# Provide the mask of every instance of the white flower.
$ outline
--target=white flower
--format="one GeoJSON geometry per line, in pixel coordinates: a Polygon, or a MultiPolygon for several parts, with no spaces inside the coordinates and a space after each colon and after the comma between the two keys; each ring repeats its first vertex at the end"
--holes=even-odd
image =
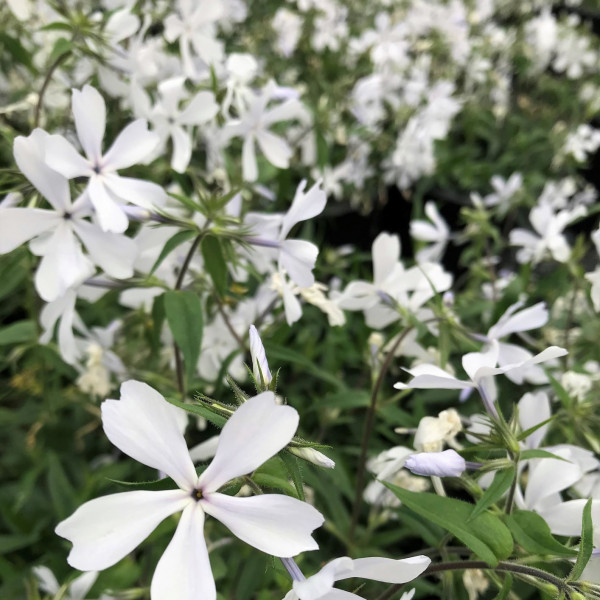
{"type": "Polygon", "coordinates": [[[20,169],[36,188],[51,204],[52,209],[24,208],[13,207],[3,208],[0,223],[0,255],[9,252],[30,239],[31,251],[42,258],[35,275],[35,285],[38,292],[45,301],[51,302],[64,295],[68,288],[78,285],[95,272],[94,265],[98,265],[110,276],[120,279],[131,277],[137,250],[135,242],[121,235],[103,231],[96,225],[86,219],[92,212],[85,196],[81,196],[75,202],[71,201],[68,182],[65,178],[48,167],[44,161],[44,154],[51,137],[41,129],[35,129],[28,138],[19,136],[14,141],[14,153],[16,162],[20,169]],[[88,251],[88,255],[84,255],[80,240],[88,251]]]}
{"type": "Polygon", "coordinates": [[[466,469],[466,462],[455,450],[450,449],[440,452],[425,452],[411,455],[406,460],[405,467],[415,474],[425,476],[448,477],[459,477],[466,469]]]}
{"type": "Polygon", "coordinates": [[[496,375],[506,373],[511,370],[520,369],[566,355],[567,351],[565,349],[553,346],[534,356],[518,363],[498,367],[499,347],[497,340],[493,340],[485,352],[474,352],[464,355],[462,359],[462,365],[471,380],[467,381],[460,380],[453,375],[437,366],[429,364],[418,365],[412,369],[405,370],[414,377],[407,385],[399,382],[393,386],[397,389],[467,389],[476,388],[480,395],[489,414],[495,416],[497,412],[494,405],[495,397],[495,392],[491,378],[496,375]]]}
{"type": "Polygon", "coordinates": [[[421,241],[430,242],[431,245],[418,251],[415,258],[419,262],[439,262],[443,256],[450,237],[450,230],[447,224],[438,211],[436,205],[432,202],[427,202],[425,206],[425,213],[432,223],[422,220],[413,220],[410,224],[410,233],[413,238],[421,241]]]}
{"type": "Polygon", "coordinates": [[[334,585],[336,581],[352,578],[360,578],[394,584],[406,583],[421,575],[429,565],[431,561],[428,557],[422,555],[409,558],[396,560],[387,558],[373,557],[354,559],[343,557],[335,559],[326,564],[318,573],[305,579],[301,578],[293,581],[293,589],[286,595],[284,600],[332,600],[340,598],[362,600],[361,596],[335,589],[334,585]]]}
{"type": "Polygon", "coordinates": [[[275,85],[272,81],[258,94],[251,101],[247,110],[239,118],[228,123],[225,129],[226,138],[239,137],[244,137],[242,152],[243,180],[251,182],[256,181],[258,177],[258,168],[256,160],[256,143],[269,162],[279,168],[284,169],[288,167],[293,152],[286,140],[270,131],[268,127],[280,121],[303,118],[305,112],[301,104],[293,98],[267,110],[267,106],[277,90],[275,85]]]}
{"type": "Polygon", "coordinates": [[[158,563],[151,585],[151,600],[215,600],[216,592],[203,533],[205,513],[215,517],[228,527],[236,536],[267,554],[286,558],[317,547],[310,533],[322,524],[323,516],[311,506],[289,496],[270,494],[241,498],[218,493],[218,489],[231,480],[251,472],[286,446],[296,432],[299,416],[292,407],[277,405],[272,392],[264,392],[239,407],[222,429],[214,459],[198,478],[175,413],[180,410],[171,405],[154,389],[140,382],[128,381],[121,385],[121,400],[106,400],[102,405],[103,427],[108,438],[125,453],[146,465],[164,472],[174,480],[180,489],[164,491],[137,491],[120,493],[91,500],[80,507],[56,528],[56,533],[74,543],[68,561],[73,567],[83,570],[101,570],[112,566],[134,549],[168,516],[183,511],[174,536],[158,563]]]}
{"type": "Polygon", "coordinates": [[[290,452],[295,455],[311,463],[324,468],[335,468],[335,462],[319,451],[313,448],[307,447],[290,447],[290,452]]]}
{"type": "Polygon", "coordinates": [[[51,136],[46,143],[45,161],[51,168],[69,179],[82,176],[90,178],[86,191],[95,209],[100,225],[104,231],[124,232],[128,225],[128,218],[120,203],[129,202],[145,208],[152,209],[162,204],[166,198],[165,192],[156,184],[137,179],[119,176],[117,171],[140,162],[152,153],[159,140],[157,134],[148,131],[145,119],[139,119],[130,124],[121,132],[107,152],[101,152],[106,122],[106,106],[104,100],[95,88],[87,85],[81,91],[73,89],[72,106],[78,138],[87,157],[82,157],[72,144],[60,135],[51,136]]]}
{"type": "Polygon", "coordinates": [[[456,410],[452,409],[448,409],[439,413],[437,417],[426,416],[421,419],[415,433],[414,444],[415,449],[425,452],[438,452],[442,450],[444,443],[454,444],[454,438],[462,429],[460,417],[456,410]]]}

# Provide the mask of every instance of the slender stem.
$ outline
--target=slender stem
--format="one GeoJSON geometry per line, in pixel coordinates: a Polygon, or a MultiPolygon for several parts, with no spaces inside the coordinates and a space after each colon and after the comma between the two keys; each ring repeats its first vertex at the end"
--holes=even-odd
{"type": "MultiPolygon", "coordinates": [[[[194,240],[185,258],[177,279],[174,290],[180,290],[183,284],[184,278],[194,254],[196,251],[205,233],[200,233],[194,240]]],[[[176,377],[178,390],[183,400],[185,397],[186,389],[186,385],[184,373],[183,361],[180,350],[176,342],[173,343],[176,368],[176,377]]]]}
{"type": "MultiPolygon", "coordinates": [[[[536,578],[555,586],[560,591],[568,594],[570,590],[570,586],[561,579],[541,569],[519,564],[507,562],[499,562],[496,567],[491,567],[484,561],[458,561],[435,564],[428,567],[419,577],[428,576],[437,573],[460,570],[473,569],[490,570],[504,572],[511,572],[520,575],[536,578]]],[[[388,600],[398,591],[402,588],[403,584],[394,584],[375,600],[388,600]]]]}
{"type": "Polygon", "coordinates": [[[507,498],[505,509],[505,514],[510,514],[513,508],[516,489],[519,477],[519,471],[518,467],[519,463],[519,454],[512,458],[514,459],[514,465],[515,471],[514,475],[507,498]]]}
{"type": "Polygon", "coordinates": [[[351,526],[349,534],[349,540],[353,541],[359,515],[365,474],[367,453],[370,439],[373,427],[377,401],[381,386],[393,359],[396,351],[408,333],[412,330],[412,326],[405,329],[398,337],[389,351],[384,360],[377,378],[374,384],[366,417],[365,428],[364,426],[357,476],[351,526]]]}
{"type": "Polygon", "coordinates": [[[34,117],[34,128],[38,127],[41,115],[41,111],[45,94],[48,86],[55,71],[65,59],[69,56],[70,52],[64,52],[58,56],[49,68],[44,80],[38,96],[38,101],[35,108],[34,117]]]}

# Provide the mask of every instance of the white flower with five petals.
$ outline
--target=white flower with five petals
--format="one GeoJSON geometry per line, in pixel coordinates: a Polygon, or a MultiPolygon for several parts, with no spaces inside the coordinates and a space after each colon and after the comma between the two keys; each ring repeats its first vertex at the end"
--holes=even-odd
{"type": "Polygon", "coordinates": [[[274,494],[246,497],[232,497],[217,491],[228,482],[253,471],[287,445],[295,433],[299,418],[293,407],[276,405],[273,392],[265,392],[249,400],[238,408],[222,429],[214,459],[198,478],[176,416],[179,410],[148,385],[132,380],[121,385],[121,400],[106,400],[102,405],[103,426],[108,439],[125,453],[146,465],[164,472],[174,480],[180,489],[164,491],[138,491],[119,493],[88,501],[57,526],[56,533],[74,543],[67,562],[79,570],[100,570],[112,566],[134,549],[168,516],[183,511],[174,536],[158,563],[151,585],[151,600],[215,600],[216,591],[203,532],[205,514],[211,515],[229,528],[236,536],[265,553],[280,557],[289,557],[318,547],[310,533],[324,522],[322,515],[310,505],[289,496],[274,494]]]}
{"type": "Polygon", "coordinates": [[[162,204],[166,198],[164,190],[156,184],[138,179],[119,176],[117,171],[138,163],[150,155],[159,141],[158,135],[148,131],[146,119],[139,119],[130,124],[121,132],[107,152],[101,152],[106,122],[106,106],[103,98],[95,88],[87,85],[80,91],[73,89],[72,108],[78,137],[86,156],[81,156],[71,143],[59,135],[52,135],[46,143],[46,164],[66,178],[89,177],[89,182],[86,191],[96,212],[102,230],[123,233],[128,227],[128,218],[121,204],[127,202],[152,210],[162,204]]]}

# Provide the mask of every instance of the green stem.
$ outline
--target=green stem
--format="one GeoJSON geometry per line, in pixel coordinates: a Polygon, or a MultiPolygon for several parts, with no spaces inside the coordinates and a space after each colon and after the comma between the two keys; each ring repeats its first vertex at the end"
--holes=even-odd
{"type": "Polygon", "coordinates": [[[412,330],[412,326],[407,328],[400,334],[388,353],[385,358],[373,388],[367,412],[365,426],[363,432],[356,484],[354,501],[352,515],[352,520],[349,535],[349,540],[353,541],[360,511],[361,500],[363,489],[366,465],[366,461],[369,443],[373,428],[377,402],[379,392],[386,374],[390,366],[396,351],[408,333],[412,330]]]}
{"type": "Polygon", "coordinates": [[[41,87],[38,97],[38,101],[35,108],[34,117],[34,128],[38,128],[41,115],[41,111],[45,94],[52,77],[56,70],[65,59],[69,56],[70,52],[64,52],[58,56],[49,68],[41,87]]]}

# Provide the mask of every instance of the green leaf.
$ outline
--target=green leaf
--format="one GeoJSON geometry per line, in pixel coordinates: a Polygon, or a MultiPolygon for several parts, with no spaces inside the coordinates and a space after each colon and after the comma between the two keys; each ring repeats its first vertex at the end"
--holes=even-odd
{"type": "Polygon", "coordinates": [[[487,488],[482,496],[478,501],[468,521],[474,519],[499,500],[510,487],[515,477],[515,468],[513,467],[497,472],[490,486],[487,488]]]}
{"type": "Polygon", "coordinates": [[[566,547],[556,540],[551,533],[549,527],[544,519],[535,512],[522,510],[517,510],[512,513],[504,517],[506,524],[512,533],[516,542],[527,552],[531,554],[555,556],[569,558],[577,555],[577,551],[566,547]]]}
{"type": "Polygon", "coordinates": [[[296,493],[299,499],[304,501],[305,499],[302,476],[297,458],[287,451],[283,451],[279,455],[285,465],[289,475],[293,482],[295,487],[296,493]]]}
{"type": "Polygon", "coordinates": [[[570,462],[569,460],[562,457],[541,449],[530,449],[522,452],[521,451],[520,458],[522,460],[537,458],[548,458],[570,462]]]}
{"type": "Polygon", "coordinates": [[[36,330],[34,322],[30,320],[24,320],[11,324],[0,330],[0,346],[3,345],[31,342],[35,340],[35,336],[36,330]]]}
{"type": "Polygon", "coordinates": [[[456,499],[439,496],[429,493],[422,493],[412,492],[385,482],[382,482],[398,497],[405,506],[426,519],[444,528],[461,541],[483,560],[493,567],[497,565],[499,560],[507,559],[513,551],[513,541],[510,532],[500,519],[489,513],[483,513],[468,522],[473,510],[472,504],[456,499]]]}
{"type": "Polygon", "coordinates": [[[260,486],[280,490],[293,497],[297,497],[296,489],[288,480],[277,476],[266,473],[255,473],[252,477],[253,481],[260,486]]]}
{"type": "Polygon", "coordinates": [[[51,452],[48,456],[48,469],[47,478],[50,496],[55,512],[59,519],[64,519],[72,513],[75,508],[75,496],[73,488],[69,480],[57,455],[51,452]]]}
{"type": "Polygon", "coordinates": [[[32,62],[30,52],[24,48],[19,39],[11,36],[3,32],[0,32],[0,44],[12,57],[14,61],[23,65],[32,73],[36,74],[37,72],[32,62]]]}
{"type": "Polygon", "coordinates": [[[521,432],[517,438],[519,442],[525,439],[540,428],[554,420],[557,416],[551,416],[551,417],[531,427],[526,430],[521,432]]]}
{"type": "Polygon", "coordinates": [[[174,234],[166,243],[150,271],[148,277],[152,276],[156,270],[167,256],[180,245],[189,240],[192,239],[198,235],[197,231],[187,230],[181,231],[174,234]]]}
{"type": "Polygon", "coordinates": [[[582,516],[582,534],[576,561],[571,572],[568,577],[568,581],[575,581],[579,579],[589,561],[593,551],[593,523],[591,513],[593,499],[589,498],[585,505],[582,516]]]}
{"type": "Polygon", "coordinates": [[[221,244],[218,238],[211,236],[206,236],[202,242],[202,255],[204,259],[205,269],[207,270],[220,297],[224,297],[227,290],[227,283],[228,271],[221,244]]]}
{"type": "Polygon", "coordinates": [[[217,427],[222,428],[225,424],[227,420],[226,418],[212,411],[207,407],[202,404],[196,403],[185,403],[173,398],[167,396],[166,400],[170,403],[192,414],[203,417],[217,427]]]}
{"type": "Polygon", "coordinates": [[[569,394],[561,384],[551,374],[546,371],[546,374],[550,382],[555,393],[565,408],[569,408],[572,402],[569,394]]]}
{"type": "Polygon", "coordinates": [[[70,52],[73,46],[72,42],[62,37],[55,42],[49,57],[49,62],[52,63],[62,56],[70,52]]]}
{"type": "Polygon", "coordinates": [[[203,326],[203,319],[202,304],[199,297],[192,291],[167,291],[164,295],[165,314],[175,341],[183,354],[188,382],[196,371],[201,345],[203,326]]]}

